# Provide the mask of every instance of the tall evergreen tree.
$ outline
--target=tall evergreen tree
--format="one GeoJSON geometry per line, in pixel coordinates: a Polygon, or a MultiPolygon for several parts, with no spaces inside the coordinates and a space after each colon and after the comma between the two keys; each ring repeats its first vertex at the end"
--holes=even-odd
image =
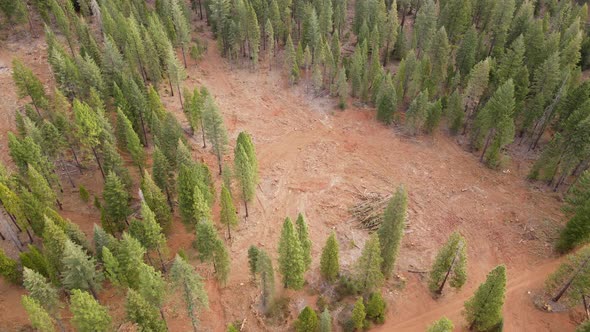
{"type": "Polygon", "coordinates": [[[134,164],[138,167],[140,172],[143,176],[143,169],[145,162],[145,154],[139,138],[134,130],[130,121],[119,108],[117,111],[117,125],[121,127],[122,132],[127,151],[129,152],[133,160],[134,164]]]}
{"type": "Polygon", "coordinates": [[[355,329],[360,331],[363,327],[365,323],[366,314],[365,309],[364,302],[362,297],[359,297],[355,303],[351,315],[351,320],[353,323],[355,329]]]}
{"type": "Polygon", "coordinates": [[[466,263],[467,259],[466,254],[466,244],[465,240],[458,232],[454,232],[450,236],[446,244],[439,250],[429,276],[429,287],[431,291],[437,294],[442,294],[442,290],[450,276],[450,286],[457,289],[462,287],[466,280],[466,263]]]}
{"type": "Polygon", "coordinates": [[[204,128],[207,138],[211,143],[218,162],[219,172],[220,176],[222,173],[222,158],[227,148],[228,141],[227,134],[222,115],[221,114],[211,95],[207,95],[205,105],[203,116],[204,118],[204,128]]]}
{"type": "Polygon", "coordinates": [[[227,226],[228,234],[230,241],[231,239],[231,228],[235,228],[238,224],[237,213],[232,199],[231,194],[227,187],[222,183],[221,196],[221,203],[220,222],[227,226]]]}
{"type": "Polygon", "coordinates": [[[255,188],[257,181],[256,166],[255,162],[251,158],[252,154],[248,152],[248,146],[245,144],[237,144],[234,151],[234,161],[235,165],[234,167],[237,179],[240,186],[242,199],[243,198],[246,215],[248,218],[248,205],[247,203],[253,199],[255,194],[255,188]]]}
{"type": "Polygon", "coordinates": [[[512,116],[514,111],[514,85],[511,78],[502,85],[498,89],[478,114],[474,124],[474,129],[476,133],[474,145],[479,147],[479,142],[485,139],[482,150],[480,161],[484,161],[490,167],[496,168],[500,163],[499,155],[503,147],[513,141],[515,128],[512,116]]]}
{"type": "Polygon", "coordinates": [[[113,233],[123,231],[127,222],[127,217],[130,213],[128,205],[128,194],[124,187],[124,186],[120,179],[114,172],[110,172],[107,176],[103,192],[104,205],[103,208],[104,221],[103,227],[113,233]]]}
{"type": "Polygon", "coordinates": [[[157,308],[154,306],[133,289],[128,289],[125,306],[126,315],[129,320],[137,325],[141,331],[152,331],[156,332],[161,331],[167,331],[166,327],[164,323],[160,318],[157,308]]]}
{"type": "Polygon", "coordinates": [[[320,272],[323,278],[330,282],[335,282],[340,270],[339,259],[339,246],[334,233],[332,232],[328,238],[324,247],[322,253],[320,260],[320,272]]]}
{"type": "MultiPolygon", "coordinates": [[[[130,235],[137,239],[147,251],[154,250],[158,253],[163,270],[166,271],[166,270],[162,256],[161,249],[166,245],[166,239],[163,233],[160,224],[156,221],[156,217],[149,207],[146,202],[142,202],[141,207],[141,215],[143,219],[142,221],[136,220],[132,220],[129,229],[130,235]]],[[[151,261],[151,259],[148,252],[147,258],[151,261]]]]}
{"type": "Polygon", "coordinates": [[[262,307],[267,311],[274,300],[275,286],[274,269],[272,263],[272,261],[268,255],[264,250],[259,250],[256,261],[256,270],[260,277],[260,287],[262,291],[262,307]]]}
{"type": "Polygon", "coordinates": [[[383,274],[387,279],[391,275],[401,244],[404,232],[407,206],[407,193],[404,187],[400,186],[389,202],[384,212],[382,224],[377,233],[379,238],[381,257],[383,261],[381,268],[383,274]]]}
{"type": "Polygon", "coordinates": [[[99,304],[91,295],[78,289],[73,289],[70,299],[70,311],[72,312],[73,316],[71,321],[73,326],[80,332],[106,332],[111,330],[110,326],[112,321],[107,309],[99,304]]]}
{"type": "Polygon", "coordinates": [[[486,58],[486,59],[476,64],[470,72],[466,87],[463,93],[463,102],[467,118],[463,128],[463,134],[465,134],[467,127],[470,123],[473,117],[474,110],[476,109],[484,92],[487,88],[489,80],[490,66],[490,58],[486,58]]]}
{"type": "Polygon", "coordinates": [[[332,330],[332,318],[328,308],[327,309],[326,307],[320,316],[319,331],[322,332],[331,332],[332,330]]]}
{"type": "Polygon", "coordinates": [[[377,234],[373,234],[366,242],[361,254],[354,266],[354,281],[359,290],[367,292],[379,287],[384,283],[384,276],[381,270],[383,262],[380,252],[380,242],[377,234]]]}
{"type": "Polygon", "coordinates": [[[294,228],[290,218],[287,217],[284,222],[279,243],[279,270],[283,277],[283,284],[285,288],[291,288],[296,290],[302,288],[305,281],[304,279],[305,267],[305,260],[298,234],[294,228]]]}
{"type": "Polygon", "coordinates": [[[64,268],[62,272],[62,284],[69,290],[75,289],[86,290],[90,291],[95,298],[97,298],[97,292],[100,287],[100,283],[102,280],[102,274],[96,270],[96,264],[95,259],[87,255],[83,248],[67,240],[64,249],[62,263],[64,268]]]}
{"type": "Polygon", "coordinates": [[[162,308],[167,294],[167,284],[160,272],[155,270],[152,266],[145,264],[141,264],[139,271],[139,281],[137,286],[137,290],[142,297],[149,303],[155,306],[160,311],[160,315],[165,324],[165,316],[162,308]]]}
{"type": "Polygon", "coordinates": [[[317,315],[313,309],[308,306],[306,306],[300,313],[294,325],[297,332],[312,332],[317,331],[319,324],[317,315]]]}
{"type": "Polygon", "coordinates": [[[164,233],[170,232],[172,218],[169,206],[167,204],[166,198],[161,189],[157,186],[152,177],[147,171],[144,171],[144,175],[141,184],[141,189],[145,202],[154,213],[156,221],[159,223],[164,233]]]}
{"type": "Polygon", "coordinates": [[[303,257],[305,265],[305,270],[308,270],[310,268],[312,259],[311,247],[312,243],[309,237],[309,230],[306,222],[302,214],[300,212],[296,221],[296,227],[299,240],[302,249],[303,257]]]}
{"type": "Polygon", "coordinates": [[[52,332],[56,331],[54,326],[53,321],[50,316],[40,303],[37,300],[23,294],[22,299],[22,304],[26,311],[30,321],[32,327],[38,331],[43,332],[52,332]]]}
{"type": "Polygon", "coordinates": [[[502,308],[505,300],[506,282],[506,269],[502,264],[491,271],[488,275],[485,282],[480,285],[473,296],[469,300],[465,302],[465,309],[464,313],[470,330],[475,329],[479,331],[487,331],[501,323],[502,319],[502,308]]]}
{"type": "Polygon", "coordinates": [[[12,63],[13,69],[12,74],[15,85],[16,85],[19,98],[22,98],[26,96],[30,97],[35,108],[39,116],[41,117],[40,109],[45,110],[49,107],[49,102],[42,83],[36,75],[27,67],[24,64],[21,60],[15,58],[12,63]]]}
{"type": "Polygon", "coordinates": [[[24,266],[23,271],[23,285],[28,292],[31,299],[36,301],[52,316],[57,318],[59,306],[58,290],[40,274],[24,266]]]}
{"type": "Polygon", "coordinates": [[[471,71],[476,61],[476,57],[478,42],[478,34],[477,30],[475,26],[471,26],[471,28],[467,30],[460,44],[455,57],[455,63],[456,67],[459,71],[462,77],[467,77],[471,71]]]}
{"type": "Polygon", "coordinates": [[[437,23],[436,6],[432,0],[427,0],[419,9],[416,15],[416,20],[414,26],[414,39],[413,43],[415,48],[419,49],[420,54],[429,51],[432,40],[436,31],[436,21],[437,23]]]}
{"type": "Polygon", "coordinates": [[[585,246],[578,251],[567,256],[567,259],[559,266],[557,270],[548,277],[545,286],[546,292],[550,295],[553,302],[563,301],[569,306],[573,306],[579,304],[583,294],[586,294],[590,288],[590,271],[589,267],[590,259],[590,246],[585,246]]]}
{"type": "Polygon", "coordinates": [[[194,332],[198,332],[198,319],[195,312],[200,308],[208,308],[208,298],[202,279],[189,263],[179,256],[176,256],[175,260],[170,272],[170,276],[173,284],[176,289],[180,289],[189,317],[190,317],[194,332]]]}
{"type": "Polygon", "coordinates": [[[162,152],[157,145],[154,149],[152,156],[153,161],[152,166],[152,173],[153,179],[155,183],[166,195],[167,200],[171,211],[172,211],[173,207],[172,197],[174,192],[174,186],[171,173],[172,173],[172,169],[170,164],[167,158],[162,152]]]}

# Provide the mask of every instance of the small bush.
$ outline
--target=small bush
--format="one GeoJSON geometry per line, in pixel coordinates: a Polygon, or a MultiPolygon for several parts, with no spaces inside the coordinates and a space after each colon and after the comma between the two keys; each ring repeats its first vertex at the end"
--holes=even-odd
{"type": "Polygon", "coordinates": [[[342,275],[336,287],[336,293],[339,301],[343,298],[347,297],[348,296],[357,295],[359,290],[358,289],[354,281],[347,275],[342,275]]]}
{"type": "Polygon", "coordinates": [[[0,248],[0,276],[4,277],[8,281],[12,283],[17,285],[21,284],[22,278],[21,272],[18,268],[18,263],[14,260],[7,256],[4,251],[0,248]]]}
{"type": "Polygon", "coordinates": [[[80,185],[79,188],[79,194],[80,198],[83,202],[88,203],[90,199],[90,195],[87,189],[82,185],[80,185]]]}
{"type": "Polygon", "coordinates": [[[266,314],[267,317],[271,323],[282,323],[286,320],[289,315],[289,311],[290,297],[282,296],[275,299],[270,305],[268,310],[266,314]]]}
{"type": "Polygon", "coordinates": [[[100,210],[101,208],[101,204],[100,199],[96,196],[94,196],[94,203],[93,203],[96,208],[100,210]]]}

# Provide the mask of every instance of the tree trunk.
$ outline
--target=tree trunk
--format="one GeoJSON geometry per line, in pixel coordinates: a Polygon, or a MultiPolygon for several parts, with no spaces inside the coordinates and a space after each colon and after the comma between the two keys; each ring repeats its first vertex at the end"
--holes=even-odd
{"type": "Polygon", "coordinates": [[[142,131],[144,138],[144,147],[148,147],[148,140],[146,131],[145,124],[142,112],[144,110],[140,110],[139,114],[141,126],[142,126],[142,131]]]}
{"type": "Polygon", "coordinates": [[[462,247],[462,242],[461,242],[458,247],[455,253],[455,254],[443,281],[439,288],[436,292],[438,295],[442,294],[443,289],[448,279],[456,261],[459,251],[462,247]]]}
{"type": "Polygon", "coordinates": [[[159,248],[156,249],[156,250],[158,254],[162,267],[162,269],[165,273],[167,271],[165,265],[165,263],[162,256],[161,252],[159,248]]]}
{"type": "Polygon", "coordinates": [[[95,300],[96,299],[98,302],[98,297],[96,291],[93,286],[92,287],[89,283],[89,289],[91,293],[95,300]]]}
{"type": "Polygon", "coordinates": [[[34,241],[32,236],[28,228],[26,228],[26,232],[28,236],[30,243],[33,243],[34,241]]]}
{"type": "Polygon", "coordinates": [[[173,206],[173,204],[170,193],[168,188],[166,188],[166,194],[168,203],[170,207],[171,212],[173,212],[174,211],[173,206]]]}
{"type": "Polygon", "coordinates": [[[206,142],[205,131],[203,123],[203,121],[202,116],[200,120],[201,124],[201,127],[203,143],[203,148],[206,148],[206,142]]]}
{"type": "Polygon", "coordinates": [[[63,210],[63,208],[62,204],[59,199],[56,199],[56,202],[60,210],[63,210]]]}
{"type": "Polygon", "coordinates": [[[17,229],[19,233],[23,231],[22,230],[21,228],[16,221],[15,217],[11,214],[8,211],[7,213],[8,215],[14,225],[17,229]]]}
{"type": "Polygon", "coordinates": [[[68,179],[73,188],[75,188],[76,187],[74,182],[71,177],[66,167],[65,163],[61,157],[60,156],[59,160],[62,166],[62,168],[68,179]]]}
{"type": "Polygon", "coordinates": [[[579,273],[583,271],[590,260],[590,257],[588,257],[574,274],[564,285],[560,290],[551,300],[554,302],[558,302],[560,299],[565,293],[569,288],[579,273]]]}
{"type": "Polygon", "coordinates": [[[82,167],[82,166],[79,162],[77,155],[73,147],[70,144],[70,149],[72,153],[77,166],[78,167],[81,174],[83,174],[82,167]]]}
{"type": "Polygon", "coordinates": [[[582,293],[581,295],[582,297],[584,309],[586,316],[587,321],[589,318],[590,320],[590,311],[588,307],[585,294],[582,293]]]}
{"type": "Polygon", "coordinates": [[[105,175],[101,164],[97,153],[95,147],[92,147],[92,150],[95,157],[95,159],[98,165],[100,171],[104,181],[105,179],[106,181],[106,177],[105,175]]]}
{"type": "Polygon", "coordinates": [[[185,70],[187,67],[187,63],[185,54],[185,50],[184,43],[181,43],[181,47],[183,59],[185,70]]]}
{"type": "Polygon", "coordinates": [[[170,76],[170,74],[168,74],[169,84],[171,95],[172,96],[174,96],[174,93],[172,84],[172,80],[170,76]]]}
{"type": "Polygon", "coordinates": [[[6,238],[0,230],[0,237],[3,241],[7,239],[6,238]]]}
{"type": "Polygon", "coordinates": [[[491,132],[488,133],[485,144],[480,157],[480,162],[483,162],[485,154],[489,146],[491,139],[493,136],[495,132],[495,129],[492,129],[491,132]]]}
{"type": "Polygon", "coordinates": [[[230,224],[228,221],[227,226],[229,238],[230,242],[231,240],[231,231],[230,224]]]}
{"type": "Polygon", "coordinates": [[[181,106],[181,108],[184,112],[184,107],[181,93],[179,83],[177,80],[177,86],[179,98],[181,106]]]}

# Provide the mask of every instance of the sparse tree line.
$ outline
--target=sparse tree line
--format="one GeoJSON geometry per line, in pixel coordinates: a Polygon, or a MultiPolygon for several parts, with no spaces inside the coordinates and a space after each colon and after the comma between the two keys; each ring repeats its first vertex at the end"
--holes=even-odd
{"type": "Polygon", "coordinates": [[[241,131],[236,142],[232,166],[223,164],[229,142],[221,113],[212,95],[204,87],[181,91],[184,69],[188,64],[185,53],[194,53],[189,22],[190,11],[182,0],[158,1],[154,9],[142,1],[78,1],[80,13],[71,1],[53,0],[45,2],[3,1],[0,6],[5,14],[15,6],[10,19],[33,13],[17,6],[34,6],[45,23],[48,60],[57,87],[49,93],[34,72],[18,59],[13,61],[13,77],[19,97],[28,101],[24,108],[16,112],[16,132],[8,134],[9,152],[16,169],[0,166],[0,201],[5,214],[0,239],[12,242],[20,254],[17,260],[0,251],[0,275],[17,284],[23,284],[28,292],[22,301],[34,328],[43,331],[66,330],[59,313],[67,302],[72,315],[71,324],[79,331],[112,331],[112,319],[99,294],[105,280],[126,294],[126,319],[145,331],[167,331],[166,316],[163,308],[172,289],[180,294],[195,331],[199,328],[198,312],[209,305],[203,281],[182,251],[170,262],[166,241],[176,209],[187,229],[197,234],[194,244],[201,262],[211,263],[216,278],[223,286],[229,277],[230,259],[224,238],[213,224],[211,210],[217,196],[212,172],[206,164],[195,161],[185,132],[176,118],[165,109],[160,99],[160,87],[167,83],[169,95],[177,94],[190,129],[188,135],[202,138],[203,147],[210,147],[218,162],[219,173],[224,179],[220,194],[220,222],[230,237],[239,220],[234,200],[243,200],[247,216],[247,204],[253,199],[258,178],[258,168],[253,141],[249,134],[241,131]],[[104,180],[103,195],[94,193],[94,207],[100,211],[100,225],[94,225],[93,242],[77,226],[56,212],[62,209],[62,181],[66,178],[72,188],[79,187],[81,201],[88,204],[91,193],[71,175],[72,166],[82,174],[96,170],[104,180]],[[139,213],[132,210],[134,180],[140,183],[139,213]],[[128,156],[138,175],[134,177],[123,157],[128,156]],[[177,58],[177,49],[182,56],[182,61],[177,58]]]}

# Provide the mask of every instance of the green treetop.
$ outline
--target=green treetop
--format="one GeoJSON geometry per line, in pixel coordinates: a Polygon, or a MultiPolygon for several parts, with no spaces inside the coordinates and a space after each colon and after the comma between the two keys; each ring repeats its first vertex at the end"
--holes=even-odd
{"type": "Polygon", "coordinates": [[[335,282],[338,276],[340,268],[339,261],[339,247],[338,242],[334,233],[332,232],[328,238],[322,252],[320,260],[320,272],[323,277],[329,282],[335,282]]]}
{"type": "Polygon", "coordinates": [[[465,302],[465,308],[464,315],[467,321],[470,330],[476,329],[479,331],[487,331],[502,322],[502,308],[505,300],[506,282],[506,270],[505,266],[501,265],[491,271],[488,275],[485,282],[480,285],[473,296],[469,300],[465,302]]]}
{"type": "Polygon", "coordinates": [[[73,326],[80,332],[106,332],[111,330],[111,318],[106,307],[101,305],[88,293],[75,288],[71,293],[70,302],[70,310],[73,316],[71,320],[73,326]]]}
{"type": "Polygon", "coordinates": [[[450,277],[450,286],[456,288],[461,288],[464,284],[467,278],[466,271],[466,264],[467,260],[466,253],[466,245],[465,240],[458,232],[454,232],[450,236],[446,244],[439,250],[429,276],[429,287],[431,291],[438,294],[442,294],[442,291],[447,281],[450,277]]]}
{"type": "Polygon", "coordinates": [[[279,243],[279,270],[283,276],[283,284],[285,288],[300,289],[304,285],[305,261],[302,247],[297,233],[296,232],[290,219],[287,217],[284,222],[279,243]]]}

